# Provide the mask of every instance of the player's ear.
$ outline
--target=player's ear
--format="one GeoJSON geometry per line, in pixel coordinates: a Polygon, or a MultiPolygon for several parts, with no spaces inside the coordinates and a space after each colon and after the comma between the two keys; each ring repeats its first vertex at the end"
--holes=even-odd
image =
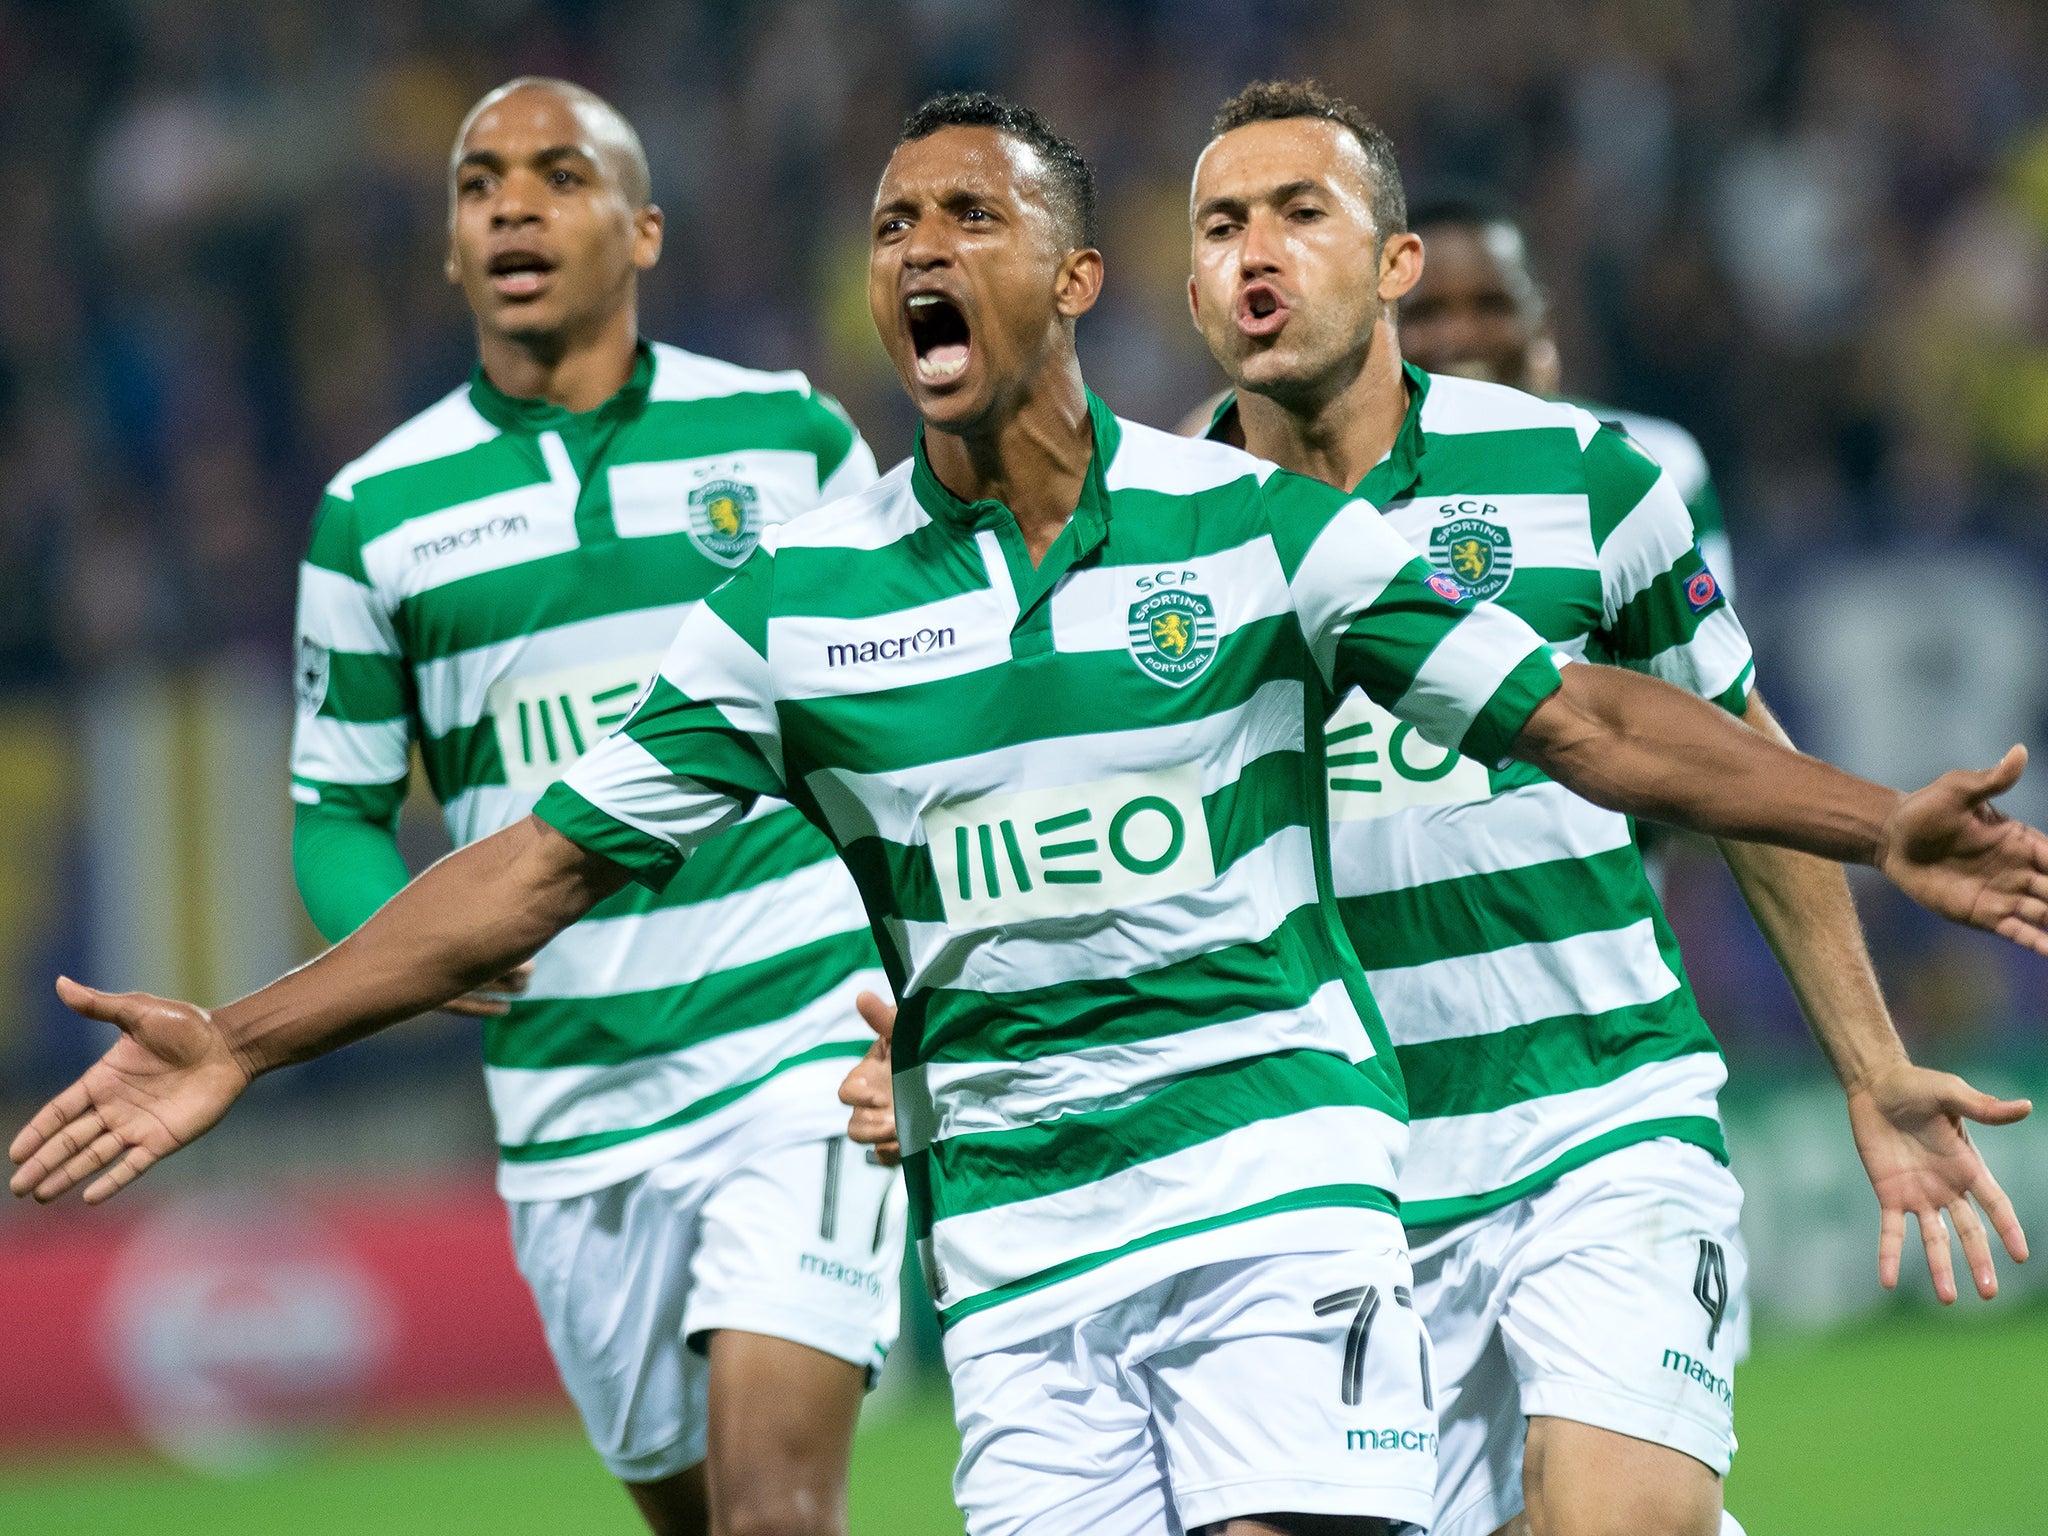
{"type": "Polygon", "coordinates": [[[1389,237],[1382,243],[1380,255],[1379,296],[1383,303],[1394,303],[1411,291],[1422,275],[1424,260],[1423,245],[1419,237],[1411,231],[1404,231],[1389,237]]]}
{"type": "Polygon", "coordinates": [[[1195,276],[1191,273],[1188,280],[1188,303],[1191,322],[1198,333],[1201,332],[1198,285],[1195,276]]]}
{"type": "Polygon", "coordinates": [[[1061,263],[1055,282],[1055,302],[1058,313],[1065,319],[1076,319],[1093,307],[1100,295],[1104,277],[1104,266],[1101,252],[1091,247],[1070,252],[1061,263]]]}
{"type": "Polygon", "coordinates": [[[634,216],[633,260],[636,268],[643,271],[653,268],[658,261],[662,250],[665,224],[664,216],[657,204],[649,203],[637,211],[634,216]]]}
{"type": "Polygon", "coordinates": [[[461,286],[461,274],[454,231],[451,224],[444,256],[443,271],[445,280],[451,285],[461,286]]]}

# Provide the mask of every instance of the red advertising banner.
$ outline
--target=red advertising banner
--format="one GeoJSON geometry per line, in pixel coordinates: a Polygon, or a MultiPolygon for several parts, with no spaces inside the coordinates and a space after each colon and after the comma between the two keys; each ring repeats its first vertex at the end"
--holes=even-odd
{"type": "Polygon", "coordinates": [[[63,1440],[137,1438],[191,1464],[227,1471],[260,1465],[307,1437],[386,1416],[564,1401],[531,1299],[512,1262],[504,1210],[487,1181],[375,1192],[218,1192],[123,1209],[27,1211],[0,1229],[0,1450],[18,1451],[63,1440]]]}

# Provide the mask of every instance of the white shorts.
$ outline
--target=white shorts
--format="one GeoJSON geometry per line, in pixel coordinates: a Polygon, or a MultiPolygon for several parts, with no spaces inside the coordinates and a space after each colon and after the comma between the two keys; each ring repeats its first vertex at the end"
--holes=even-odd
{"type": "Polygon", "coordinates": [[[1662,1138],[1609,1153],[1496,1212],[1441,1232],[1415,1234],[1415,1296],[1436,1350],[1441,1463],[1432,1536],[1487,1536],[1523,1509],[1522,1463],[1528,1416],[1544,1415],[1573,1420],[1679,1450],[1725,1476],[1736,1446],[1732,1420],[1732,1373],[1740,1351],[1746,1260],[1738,1229],[1742,1192],[1730,1172],[1700,1147],[1662,1138]]]}
{"type": "Polygon", "coordinates": [[[838,1137],[770,1146],[736,1167],[699,1157],[668,1162],[606,1189],[557,1201],[514,1202],[509,1206],[516,1261],[533,1291],[555,1361],[595,1448],[614,1475],[631,1482],[657,1481],[699,1463],[706,1455],[708,1371],[703,1335],[729,1328],[788,1340],[868,1368],[871,1384],[897,1334],[905,1204],[900,1177],[868,1162],[863,1148],[838,1137]]]}
{"type": "Polygon", "coordinates": [[[1090,1536],[1177,1536],[1185,1529],[1233,1517],[1276,1512],[1378,1516],[1395,1522],[1427,1523],[1436,1471],[1435,1416],[1428,1399],[1429,1347],[1412,1305],[1405,1248],[1391,1219],[1385,1247],[1208,1264],[1173,1276],[1078,1322],[1010,1347],[949,1359],[962,1448],[953,1490],[972,1536],[1084,1531],[1090,1536]]]}

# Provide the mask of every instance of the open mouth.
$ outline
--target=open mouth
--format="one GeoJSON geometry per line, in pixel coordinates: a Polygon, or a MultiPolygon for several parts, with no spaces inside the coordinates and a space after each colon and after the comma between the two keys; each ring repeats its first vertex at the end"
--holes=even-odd
{"type": "Polygon", "coordinates": [[[1252,336],[1271,336],[1283,328],[1291,312],[1279,290],[1268,283],[1254,283],[1246,286],[1240,293],[1237,312],[1237,323],[1244,334],[1252,336]]]}
{"type": "Polygon", "coordinates": [[[536,251],[503,251],[491,258],[487,268],[493,288],[506,298],[527,298],[538,294],[555,268],[554,262],[536,251]]]}
{"type": "Polygon", "coordinates": [[[957,377],[965,368],[971,351],[971,331],[963,314],[951,300],[936,293],[910,295],[906,302],[909,333],[921,382],[942,383],[957,377]]]}

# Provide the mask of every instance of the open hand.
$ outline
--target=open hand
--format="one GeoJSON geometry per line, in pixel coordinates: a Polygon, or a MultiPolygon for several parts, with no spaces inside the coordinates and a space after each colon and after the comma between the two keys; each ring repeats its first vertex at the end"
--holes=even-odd
{"type": "Polygon", "coordinates": [[[212,1128],[254,1076],[236,1056],[206,1009],[142,993],[106,994],[61,977],[56,986],[61,1001],[83,1016],[115,1025],[123,1034],[80,1079],[49,1102],[15,1138],[8,1152],[16,1168],[10,1180],[11,1193],[47,1203],[91,1177],[82,1197],[88,1205],[107,1200],[157,1162],[212,1128]]]}
{"type": "Polygon", "coordinates": [[[1970,1202],[1974,1197],[2016,1263],[2028,1258],[2027,1240],[2012,1206],[1972,1141],[1964,1120],[1996,1125],[2016,1123],[2031,1112],[2030,1101],[1997,1099],[1979,1091],[1959,1077],[1902,1062],[1847,1094],[1852,1133],[1881,1209],[1879,1278],[1887,1290],[1898,1283],[1907,1212],[1916,1216],[1937,1296],[1946,1305],[1958,1297],[1944,1212],[1952,1223],[1980,1296],[1988,1301],[1997,1294],[1997,1279],[1985,1226],[1970,1202]]]}
{"type": "Polygon", "coordinates": [[[511,1002],[527,990],[534,970],[534,963],[528,960],[485,986],[464,994],[441,1005],[442,1011],[469,1017],[502,1017],[509,1013],[511,1002]]]}
{"type": "Polygon", "coordinates": [[[1990,931],[2048,957],[2048,836],[1995,810],[1988,802],[2016,785],[2027,760],[2026,748],[2015,745],[1992,770],[1950,772],[1898,802],[1880,834],[1876,866],[1915,901],[1950,920],[1990,931]]]}
{"type": "Polygon", "coordinates": [[[898,1166],[902,1157],[894,1118],[891,1043],[898,1009],[871,992],[862,992],[856,999],[856,1007],[877,1038],[841,1084],[838,1094],[840,1101],[854,1110],[847,1130],[850,1140],[871,1147],[874,1160],[884,1166],[898,1166]]]}

